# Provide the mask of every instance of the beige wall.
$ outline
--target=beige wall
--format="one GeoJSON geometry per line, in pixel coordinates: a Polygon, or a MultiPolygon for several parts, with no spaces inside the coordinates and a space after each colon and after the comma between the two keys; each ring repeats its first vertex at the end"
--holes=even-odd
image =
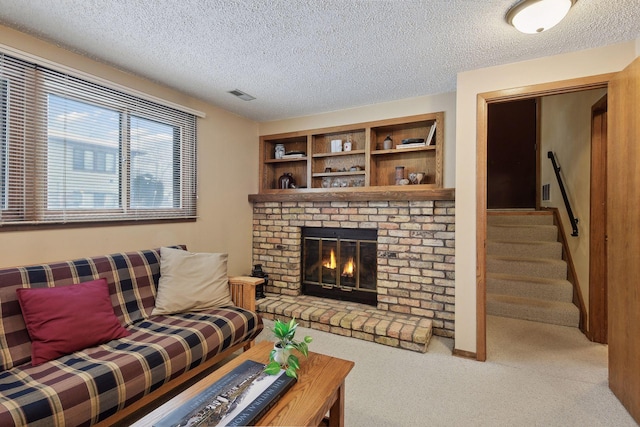
{"type": "Polygon", "coordinates": [[[322,114],[277,121],[261,123],[259,127],[260,136],[302,130],[313,129],[401,117],[441,111],[445,112],[444,159],[444,188],[455,188],[455,128],[456,99],[455,92],[411,98],[322,114]]]}
{"type": "Polygon", "coordinates": [[[635,41],[626,43],[516,63],[459,73],[457,81],[456,152],[456,267],[455,274],[456,280],[455,347],[459,350],[473,352],[477,351],[476,320],[476,164],[477,158],[476,121],[478,95],[487,92],[614,72],[622,69],[632,61],[636,55],[635,41]]]}
{"type": "Polygon", "coordinates": [[[571,254],[587,313],[589,308],[589,254],[591,138],[591,106],[606,93],[606,88],[542,97],[541,132],[540,143],[541,184],[550,184],[551,201],[542,202],[542,206],[558,208],[563,227],[567,235],[569,250],[571,254]],[[579,236],[571,236],[572,229],[569,218],[552,165],[547,156],[548,151],[553,151],[561,170],[561,174],[574,216],[579,220],[578,226],[579,236]]]}
{"type": "Polygon", "coordinates": [[[121,251],[142,249],[180,243],[186,244],[191,251],[229,252],[229,274],[248,273],[251,268],[252,208],[246,196],[257,191],[258,125],[254,122],[167,88],[88,59],[8,28],[0,26],[0,43],[43,58],[205,113],[207,118],[198,119],[198,218],[197,222],[146,225],[78,228],[68,229],[0,232],[0,267],[62,260],[121,251]]]}

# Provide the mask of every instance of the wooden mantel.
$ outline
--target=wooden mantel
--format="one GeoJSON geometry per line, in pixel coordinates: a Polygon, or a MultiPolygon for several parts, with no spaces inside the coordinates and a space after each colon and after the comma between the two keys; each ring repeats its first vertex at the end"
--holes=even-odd
{"type": "Polygon", "coordinates": [[[325,189],[300,189],[272,190],[267,192],[256,194],[250,194],[248,197],[249,202],[264,202],[311,201],[315,202],[322,201],[406,201],[443,200],[455,200],[455,189],[430,188],[420,189],[410,186],[388,186],[384,187],[366,187],[360,188],[355,192],[353,188],[337,189],[329,191],[325,189]]]}

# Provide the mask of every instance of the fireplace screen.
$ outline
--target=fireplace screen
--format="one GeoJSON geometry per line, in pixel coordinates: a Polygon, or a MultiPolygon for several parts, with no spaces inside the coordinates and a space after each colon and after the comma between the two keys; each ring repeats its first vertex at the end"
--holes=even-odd
{"type": "Polygon", "coordinates": [[[304,228],[303,233],[303,243],[302,248],[303,254],[302,289],[304,294],[364,303],[373,305],[377,304],[376,280],[377,276],[377,230],[326,228],[304,228]]]}

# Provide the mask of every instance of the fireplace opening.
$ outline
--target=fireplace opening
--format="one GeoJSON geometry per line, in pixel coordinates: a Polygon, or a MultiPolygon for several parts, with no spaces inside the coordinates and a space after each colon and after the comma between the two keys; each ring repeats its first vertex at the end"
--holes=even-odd
{"type": "Polygon", "coordinates": [[[303,294],[368,304],[377,306],[377,230],[365,229],[321,228],[302,228],[302,258],[303,262],[302,275],[302,290],[303,294]]]}

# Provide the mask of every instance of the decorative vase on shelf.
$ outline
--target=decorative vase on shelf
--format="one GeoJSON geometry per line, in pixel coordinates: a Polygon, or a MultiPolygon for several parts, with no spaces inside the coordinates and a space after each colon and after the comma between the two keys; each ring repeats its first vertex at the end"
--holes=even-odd
{"type": "Polygon", "coordinates": [[[383,142],[383,149],[388,150],[393,148],[393,141],[390,135],[387,135],[387,136],[383,142]]]}
{"type": "Polygon", "coordinates": [[[278,188],[281,189],[296,188],[296,184],[295,180],[290,172],[286,172],[281,176],[279,177],[278,182],[278,188]]]}

